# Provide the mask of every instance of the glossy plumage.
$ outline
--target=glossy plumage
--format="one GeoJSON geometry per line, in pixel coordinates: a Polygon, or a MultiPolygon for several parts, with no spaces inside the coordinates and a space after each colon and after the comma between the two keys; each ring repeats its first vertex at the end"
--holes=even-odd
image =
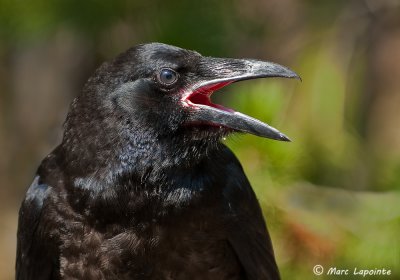
{"type": "MultiPolygon", "coordinates": [[[[234,131],[235,127],[218,126],[204,122],[204,114],[201,123],[190,122],[197,111],[182,105],[182,91],[201,81],[219,78],[216,70],[204,66],[207,60],[197,53],[161,44],[148,44],[132,48],[109,63],[103,64],[85,86],[82,92],[72,103],[65,125],[63,142],[43,160],[22,204],[19,218],[16,278],[21,279],[280,279],[272,247],[259,204],[239,162],[228,148],[218,141],[222,137],[234,131]],[[174,87],[162,85],[157,80],[157,73],[163,67],[172,68],[180,76],[174,87]]],[[[234,69],[242,67],[235,60],[234,69]]]]}

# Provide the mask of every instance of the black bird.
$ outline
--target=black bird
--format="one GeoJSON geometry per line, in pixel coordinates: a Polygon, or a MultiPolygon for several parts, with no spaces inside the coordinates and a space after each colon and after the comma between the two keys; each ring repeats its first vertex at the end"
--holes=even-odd
{"type": "Polygon", "coordinates": [[[277,130],[258,120],[211,102],[210,97],[214,91],[237,81],[267,77],[299,78],[294,72],[277,64],[255,60],[205,57],[196,52],[158,43],[152,43],[133,47],[110,62],[103,64],[87,82],[81,94],[73,101],[65,123],[62,143],[43,160],[21,206],[19,220],[16,271],[16,279],[243,279],[280,279],[270,239],[259,204],[238,160],[219,139],[233,132],[243,132],[283,141],[290,140],[277,130]]]}

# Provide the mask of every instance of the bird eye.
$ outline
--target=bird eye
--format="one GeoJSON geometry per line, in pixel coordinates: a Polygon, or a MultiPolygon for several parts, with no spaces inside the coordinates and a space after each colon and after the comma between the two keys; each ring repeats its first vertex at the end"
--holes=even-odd
{"type": "Polygon", "coordinates": [[[158,75],[158,80],[163,84],[167,85],[171,85],[176,82],[178,78],[178,74],[174,71],[170,69],[166,68],[167,69],[162,69],[158,75]]]}

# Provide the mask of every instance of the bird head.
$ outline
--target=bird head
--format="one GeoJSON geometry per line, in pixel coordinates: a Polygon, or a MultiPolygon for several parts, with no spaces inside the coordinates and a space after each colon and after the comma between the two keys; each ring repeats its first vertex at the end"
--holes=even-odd
{"type": "Polygon", "coordinates": [[[89,162],[93,165],[93,157],[98,158],[98,162],[108,162],[110,157],[117,155],[116,162],[133,153],[140,154],[144,157],[149,158],[144,151],[160,147],[159,151],[169,151],[170,155],[159,156],[166,159],[173,154],[180,153],[179,158],[183,158],[182,154],[199,154],[212,143],[217,144],[222,137],[234,132],[241,132],[282,141],[289,141],[288,137],[276,129],[261,121],[211,101],[211,95],[216,91],[230,84],[240,81],[259,78],[278,77],[300,79],[297,74],[285,67],[274,63],[251,59],[216,58],[203,56],[196,52],[160,43],[150,43],[136,46],[119,55],[113,60],[102,65],[88,81],[81,94],[72,103],[65,125],[63,144],[69,154],[73,155],[74,162],[89,162]],[[99,150],[103,151],[100,159],[99,150]]]}
{"type": "Polygon", "coordinates": [[[240,59],[205,57],[196,52],[158,43],[151,43],[134,47],[119,56],[112,62],[104,64],[89,81],[86,91],[96,92],[95,98],[101,100],[101,107],[108,107],[108,109],[135,124],[135,127],[154,132],[158,135],[170,136],[175,135],[183,135],[194,139],[212,137],[221,137],[232,132],[243,132],[277,140],[290,141],[287,137],[276,129],[258,120],[234,110],[212,102],[210,97],[215,91],[235,82],[252,79],[272,77],[299,78],[297,74],[285,67],[274,63],[251,59],[240,59]]]}

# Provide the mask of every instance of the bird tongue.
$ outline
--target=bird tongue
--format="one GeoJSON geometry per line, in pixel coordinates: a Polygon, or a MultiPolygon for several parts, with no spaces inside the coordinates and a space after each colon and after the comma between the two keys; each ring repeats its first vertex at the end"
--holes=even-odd
{"type": "Polygon", "coordinates": [[[210,98],[213,92],[232,83],[232,81],[224,81],[226,82],[221,82],[213,84],[205,85],[199,88],[198,88],[191,93],[187,99],[189,101],[194,104],[200,104],[211,107],[219,109],[228,112],[232,113],[236,112],[232,109],[223,106],[218,104],[212,103],[210,98]]]}

